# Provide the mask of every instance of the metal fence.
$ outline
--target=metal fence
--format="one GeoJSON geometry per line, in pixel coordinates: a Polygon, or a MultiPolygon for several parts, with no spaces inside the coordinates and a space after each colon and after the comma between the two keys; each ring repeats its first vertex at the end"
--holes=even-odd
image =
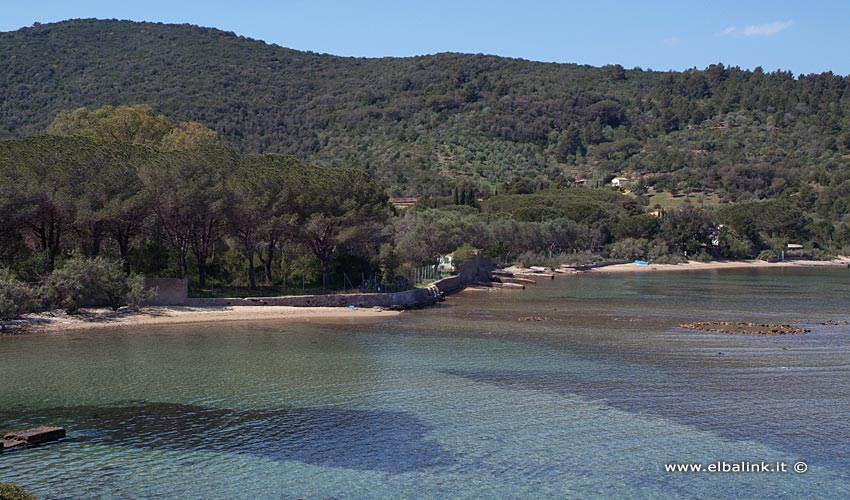
{"type": "Polygon", "coordinates": [[[401,275],[397,275],[392,277],[380,277],[376,274],[371,276],[362,276],[360,285],[358,288],[365,291],[383,292],[387,293],[408,290],[424,283],[428,283],[452,275],[451,272],[436,264],[423,266],[411,269],[401,275]]]}
{"type": "Polygon", "coordinates": [[[437,280],[451,275],[452,273],[436,264],[434,265],[429,265],[411,269],[406,275],[406,277],[414,286],[418,284],[437,280]]]}

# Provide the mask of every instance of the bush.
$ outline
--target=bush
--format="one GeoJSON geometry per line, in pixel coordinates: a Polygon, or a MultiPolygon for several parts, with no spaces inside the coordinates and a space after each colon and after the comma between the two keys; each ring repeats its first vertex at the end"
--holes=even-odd
{"type": "Polygon", "coordinates": [[[698,262],[709,262],[713,260],[713,258],[711,254],[705,250],[701,250],[695,254],[692,258],[694,260],[698,262]]]}
{"type": "Polygon", "coordinates": [[[93,259],[75,257],[66,262],[62,268],[52,273],[46,281],[47,296],[53,306],[62,308],[71,313],[84,306],[107,305],[114,310],[126,305],[138,305],[153,293],[144,289],[144,279],[138,274],[127,275],[120,260],[108,259],[100,257],[93,259]]]}
{"type": "Polygon", "coordinates": [[[477,255],[478,251],[470,243],[465,243],[458,248],[452,253],[452,257],[453,261],[456,266],[461,264],[461,263],[470,261],[477,255]]]}
{"type": "Polygon", "coordinates": [[[553,269],[557,269],[563,264],[581,265],[600,260],[600,257],[589,253],[551,253],[526,251],[517,256],[515,263],[517,266],[527,268],[532,266],[536,266],[553,269]]]}
{"type": "Polygon", "coordinates": [[[719,246],[718,250],[721,257],[734,259],[741,258],[750,258],[753,254],[753,243],[747,239],[739,237],[735,232],[727,228],[723,228],[718,238],[719,246]]]}
{"type": "Polygon", "coordinates": [[[837,257],[834,252],[824,249],[814,249],[811,257],[815,260],[825,261],[834,259],[837,257]]]}
{"type": "Polygon", "coordinates": [[[12,483],[4,483],[0,483],[0,500],[36,500],[35,496],[16,485],[12,483]]]}
{"type": "Polygon", "coordinates": [[[779,257],[774,250],[764,250],[758,254],[757,259],[769,262],[777,262],[779,259],[779,257]]]}
{"type": "Polygon", "coordinates": [[[665,254],[659,256],[656,258],[651,260],[652,263],[657,264],[680,264],[688,261],[681,255],[677,254],[665,254]]]}
{"type": "Polygon", "coordinates": [[[649,244],[648,249],[647,260],[650,262],[660,264],[677,264],[686,262],[687,260],[681,253],[672,253],[670,248],[664,240],[656,239],[649,244]]]}
{"type": "Polygon", "coordinates": [[[518,255],[515,260],[515,264],[520,267],[529,267],[533,265],[538,265],[539,263],[540,256],[533,252],[529,251],[525,251],[518,255]]]}
{"type": "Polygon", "coordinates": [[[612,258],[617,259],[631,260],[642,259],[647,259],[649,242],[645,239],[626,238],[612,244],[610,248],[610,254],[612,258]]]}
{"type": "Polygon", "coordinates": [[[575,265],[585,265],[602,260],[601,256],[592,253],[588,251],[583,252],[578,252],[562,254],[560,264],[575,265]]]}
{"type": "Polygon", "coordinates": [[[36,300],[36,294],[32,287],[16,279],[12,273],[4,269],[0,269],[0,320],[6,320],[13,319],[22,314],[35,310],[36,300]]]}

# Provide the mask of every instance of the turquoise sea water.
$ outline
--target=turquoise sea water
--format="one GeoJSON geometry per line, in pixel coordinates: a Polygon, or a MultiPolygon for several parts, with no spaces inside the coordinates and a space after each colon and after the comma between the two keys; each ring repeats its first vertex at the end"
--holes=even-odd
{"type": "Polygon", "coordinates": [[[14,481],[43,498],[283,498],[847,498],[850,488],[850,326],[811,323],[850,320],[850,269],[783,270],[576,276],[539,284],[524,291],[465,292],[436,307],[366,323],[220,324],[0,338],[0,430],[48,424],[67,426],[70,435],[61,442],[0,455],[0,481],[14,481]],[[703,320],[733,320],[806,324],[813,332],[801,336],[762,337],[699,333],[679,329],[678,323],[703,320]],[[788,473],[666,473],[665,463],[787,462],[788,473]],[[799,460],[808,463],[806,474],[790,471],[799,460]]]}

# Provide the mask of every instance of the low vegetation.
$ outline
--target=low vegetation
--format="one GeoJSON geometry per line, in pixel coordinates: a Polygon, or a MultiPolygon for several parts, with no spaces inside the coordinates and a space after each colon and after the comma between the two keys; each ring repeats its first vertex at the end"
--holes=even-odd
{"type": "Polygon", "coordinates": [[[45,302],[50,306],[56,306],[70,313],[76,312],[80,307],[105,305],[116,311],[123,306],[137,306],[150,296],[150,291],[145,290],[143,277],[137,274],[126,275],[120,260],[98,257],[92,258],[71,258],[59,269],[51,273],[46,279],[43,287],[45,302]]]}
{"type": "Polygon", "coordinates": [[[0,482],[0,500],[36,500],[35,496],[29,493],[22,488],[12,483],[0,482]]]}
{"type": "Polygon", "coordinates": [[[21,315],[38,309],[37,300],[37,294],[35,290],[27,284],[20,281],[9,271],[5,269],[0,269],[0,320],[7,320],[15,318],[21,315]]]}
{"type": "Polygon", "coordinates": [[[108,306],[115,311],[124,306],[138,306],[154,292],[145,288],[143,276],[133,273],[125,274],[121,260],[101,257],[91,258],[74,256],[66,260],[62,267],[48,274],[41,283],[33,284],[23,282],[17,279],[13,273],[6,269],[0,269],[0,320],[14,319],[25,313],[56,309],[62,309],[70,314],[85,306],[108,306]]]}

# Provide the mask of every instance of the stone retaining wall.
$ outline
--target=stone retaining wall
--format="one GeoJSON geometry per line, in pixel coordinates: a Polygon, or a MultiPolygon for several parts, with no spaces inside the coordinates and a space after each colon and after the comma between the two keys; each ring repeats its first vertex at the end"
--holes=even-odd
{"type": "Polygon", "coordinates": [[[189,298],[184,305],[200,307],[266,305],[305,307],[343,307],[352,306],[364,308],[376,307],[393,308],[411,308],[428,306],[442,300],[443,295],[453,293],[472,283],[488,280],[488,271],[492,265],[491,261],[482,255],[460,266],[458,274],[435,282],[429,287],[391,293],[363,293],[245,298],[189,298]]]}
{"type": "Polygon", "coordinates": [[[154,306],[163,305],[188,305],[188,279],[166,278],[145,278],[144,285],[146,289],[151,289],[156,288],[156,295],[145,301],[145,305],[150,305],[154,306]]]}
{"type": "Polygon", "coordinates": [[[424,288],[391,293],[364,293],[267,297],[245,298],[196,298],[188,299],[188,305],[201,307],[224,306],[278,305],[283,306],[308,307],[341,307],[352,306],[364,308],[376,307],[395,308],[406,308],[419,307],[433,304],[441,299],[440,293],[431,288],[424,288]]]}

